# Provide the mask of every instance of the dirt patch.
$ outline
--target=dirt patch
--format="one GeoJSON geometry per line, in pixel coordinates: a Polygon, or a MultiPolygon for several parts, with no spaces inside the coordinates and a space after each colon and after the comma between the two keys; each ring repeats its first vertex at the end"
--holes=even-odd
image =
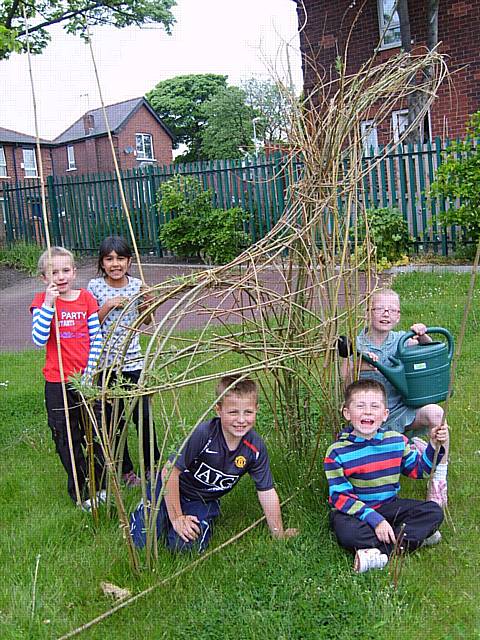
{"type": "Polygon", "coordinates": [[[0,264],[0,290],[4,289],[11,286],[17,285],[24,280],[31,278],[26,272],[23,272],[8,266],[0,264]]]}

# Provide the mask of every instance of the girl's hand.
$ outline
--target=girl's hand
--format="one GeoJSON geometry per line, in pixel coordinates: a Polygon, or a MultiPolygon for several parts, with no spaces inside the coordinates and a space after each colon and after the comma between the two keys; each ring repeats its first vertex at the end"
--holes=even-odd
{"type": "Polygon", "coordinates": [[[410,330],[414,332],[417,336],[421,336],[425,334],[427,330],[427,328],[425,324],[421,323],[414,323],[410,328],[410,330]]]}
{"type": "MultiPolygon", "coordinates": [[[[375,371],[376,369],[377,368],[366,361],[362,358],[361,361],[361,370],[364,371],[375,371]]],[[[379,356],[372,352],[365,352],[365,353],[369,358],[375,362],[379,361],[379,356]]]]}
{"type": "Polygon", "coordinates": [[[46,287],[46,293],[44,303],[47,306],[53,308],[56,300],[60,294],[58,289],[56,285],[52,282],[46,287]]]}
{"type": "Polygon", "coordinates": [[[444,424],[436,426],[431,429],[430,438],[430,442],[435,449],[437,445],[441,445],[447,442],[448,438],[448,424],[444,422],[444,424]]]}
{"type": "Polygon", "coordinates": [[[147,304],[151,302],[155,299],[154,295],[152,293],[148,293],[149,287],[146,285],[141,285],[140,290],[141,293],[143,293],[142,300],[142,305],[147,303],[147,304]]]}
{"type": "Polygon", "coordinates": [[[123,296],[117,296],[108,300],[110,308],[111,309],[121,308],[125,307],[128,302],[128,298],[123,296]]]}

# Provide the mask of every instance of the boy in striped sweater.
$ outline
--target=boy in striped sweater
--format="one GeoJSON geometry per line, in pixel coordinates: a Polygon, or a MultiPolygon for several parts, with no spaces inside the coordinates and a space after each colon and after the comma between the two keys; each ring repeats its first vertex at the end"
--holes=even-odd
{"type": "MultiPolygon", "coordinates": [[[[77,502],[71,455],[67,434],[67,425],[65,413],[55,327],[55,307],[57,312],[64,383],[73,373],[83,373],[88,376],[95,367],[102,345],[97,302],[85,289],[72,288],[76,275],[73,253],[61,247],[52,247],[50,253],[45,251],[39,259],[38,269],[47,291],[35,295],[30,307],[32,315],[32,340],[38,347],[46,346],[46,358],[43,372],[45,379],[45,401],[48,420],[56,450],[67,473],[67,490],[73,501],[77,502]]],[[[87,493],[88,466],[84,452],[85,442],[85,428],[82,417],[81,401],[77,393],[67,385],[66,391],[72,440],[72,451],[82,505],[85,510],[90,510],[91,506],[87,493]]],[[[93,441],[96,489],[101,486],[103,471],[103,456],[99,444],[93,441]]],[[[97,497],[100,501],[104,500],[104,492],[98,492],[97,497]]]]}
{"type": "Polygon", "coordinates": [[[329,487],[329,502],[333,509],[330,515],[330,522],[340,545],[355,553],[354,571],[363,572],[373,568],[383,568],[394,550],[397,539],[403,527],[401,549],[413,551],[423,544],[434,544],[440,540],[439,526],[444,518],[442,509],[436,502],[398,498],[400,488],[399,479],[401,474],[417,479],[429,477],[432,468],[436,447],[440,446],[436,460],[440,461],[444,453],[443,443],[449,438],[447,425],[440,425],[431,429],[430,442],[422,454],[412,447],[405,436],[397,432],[382,429],[382,423],[387,420],[388,414],[386,393],[382,384],[373,380],[363,379],[349,385],[346,390],[343,415],[350,424],[340,435],[337,441],[329,447],[324,461],[324,465],[329,487]]]}

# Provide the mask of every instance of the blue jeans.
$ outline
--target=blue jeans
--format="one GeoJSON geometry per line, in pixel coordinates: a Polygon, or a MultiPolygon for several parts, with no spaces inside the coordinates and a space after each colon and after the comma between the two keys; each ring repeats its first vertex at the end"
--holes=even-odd
{"type": "MultiPolygon", "coordinates": [[[[180,495],[180,501],[183,514],[196,516],[199,522],[200,533],[197,539],[193,541],[185,542],[175,531],[170,521],[164,499],[157,505],[158,513],[156,525],[158,538],[162,537],[168,549],[172,551],[190,551],[195,550],[201,553],[206,550],[212,534],[213,523],[220,512],[220,504],[218,500],[205,501],[201,500],[194,500],[180,495]]],[[[130,517],[130,531],[134,544],[139,548],[143,548],[146,543],[146,534],[144,518],[144,505],[142,500],[130,517]]],[[[156,495],[158,500],[162,485],[159,477],[156,486],[156,495]]],[[[150,503],[150,484],[147,489],[147,496],[150,503]]]]}

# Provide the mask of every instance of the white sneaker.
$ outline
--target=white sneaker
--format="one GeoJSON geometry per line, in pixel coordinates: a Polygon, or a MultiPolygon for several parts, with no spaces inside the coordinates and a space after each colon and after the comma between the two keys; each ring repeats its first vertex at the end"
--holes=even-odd
{"type": "Polygon", "coordinates": [[[437,544],[441,541],[442,537],[441,532],[437,530],[427,538],[423,541],[422,546],[431,546],[437,544]]]}
{"type": "MultiPolygon", "coordinates": [[[[96,497],[97,507],[101,504],[105,503],[106,501],[106,490],[102,489],[104,490],[99,491],[96,493],[96,497]]],[[[90,512],[92,509],[92,500],[90,499],[86,499],[82,504],[82,510],[86,512],[90,512]]]]}
{"type": "Polygon", "coordinates": [[[378,548],[369,548],[367,549],[361,549],[356,552],[354,564],[354,571],[357,573],[362,573],[374,569],[383,569],[388,562],[388,557],[386,554],[382,554],[378,548]]]}

